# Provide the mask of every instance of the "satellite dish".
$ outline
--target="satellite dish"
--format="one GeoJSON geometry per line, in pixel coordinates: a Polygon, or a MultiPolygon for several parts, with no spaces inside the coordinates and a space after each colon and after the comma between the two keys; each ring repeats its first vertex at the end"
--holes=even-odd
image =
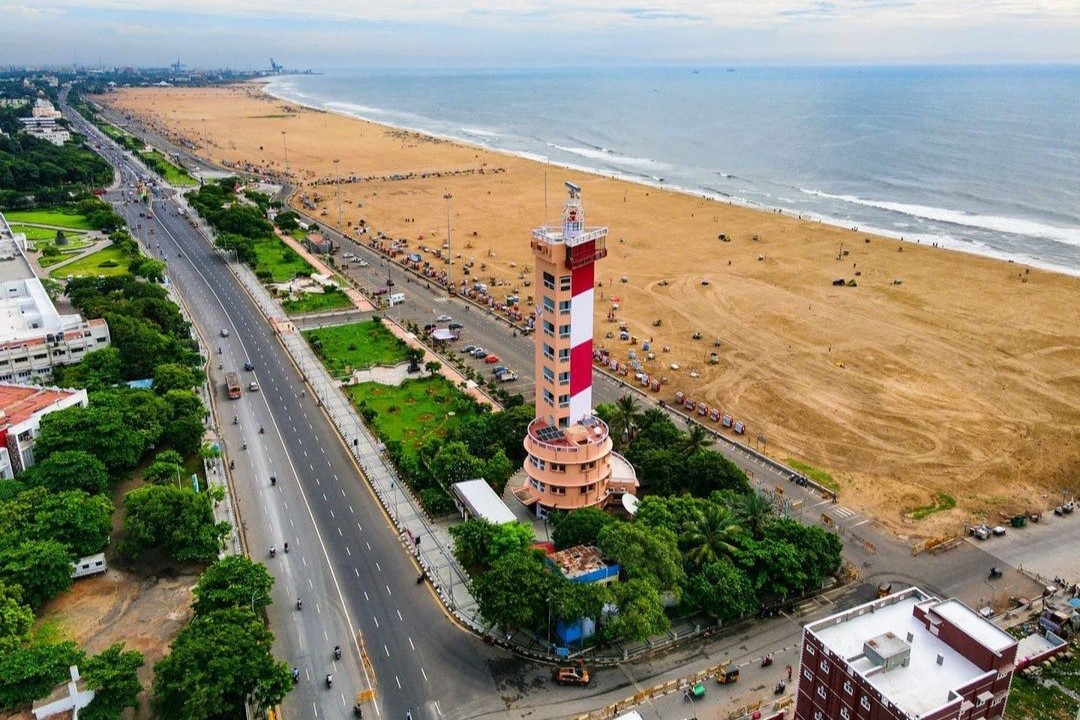
{"type": "Polygon", "coordinates": [[[625,510],[631,515],[636,515],[639,503],[639,499],[634,495],[630,493],[627,493],[622,496],[621,502],[625,510]]]}

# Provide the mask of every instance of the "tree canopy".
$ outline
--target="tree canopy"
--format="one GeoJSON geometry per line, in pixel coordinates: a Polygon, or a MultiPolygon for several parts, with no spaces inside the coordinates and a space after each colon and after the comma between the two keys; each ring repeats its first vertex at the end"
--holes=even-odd
{"type": "Polygon", "coordinates": [[[212,502],[208,495],[168,485],[140,487],[126,494],[124,503],[126,512],[120,549],[127,556],[134,557],[151,548],[161,547],[172,557],[179,561],[211,562],[215,559],[229,530],[229,523],[216,523],[213,513],[212,502]]]}
{"type": "Polygon", "coordinates": [[[146,663],[143,654],[137,651],[126,651],[122,642],[111,646],[97,656],[89,658],[81,669],[81,674],[86,680],[88,687],[96,693],[90,704],[79,713],[79,717],[88,720],[118,720],[125,709],[137,707],[138,703],[137,696],[143,690],[136,671],[146,663]]]}
{"type": "Polygon", "coordinates": [[[254,562],[245,556],[237,555],[228,555],[214,562],[203,572],[194,590],[195,600],[192,607],[197,615],[205,615],[217,610],[228,609],[246,610],[257,613],[273,602],[270,593],[275,580],[263,564],[254,562]]]}

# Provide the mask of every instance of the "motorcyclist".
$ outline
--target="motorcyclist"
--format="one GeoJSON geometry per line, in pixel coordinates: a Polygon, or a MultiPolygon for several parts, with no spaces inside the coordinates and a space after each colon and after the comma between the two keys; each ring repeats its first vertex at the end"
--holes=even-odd
{"type": "Polygon", "coordinates": [[[298,668],[294,667],[292,669],[292,676],[294,684],[298,683],[299,677],[299,672],[298,668]]]}
{"type": "Polygon", "coordinates": [[[235,469],[235,462],[232,460],[230,460],[230,465],[229,463],[230,470],[235,469]]]}
{"type": "Polygon", "coordinates": [[[289,551],[289,546],[287,542],[285,542],[283,548],[285,553],[287,554],[289,551]]]}
{"type": "Polygon", "coordinates": [[[246,441],[242,443],[242,449],[245,450],[247,449],[247,445],[246,441]]]}
{"type": "Polygon", "coordinates": [[[297,611],[298,610],[302,610],[302,599],[298,598],[296,602],[297,611]]]}
{"type": "Polygon", "coordinates": [[[328,688],[332,687],[333,683],[333,678],[332,674],[327,674],[325,678],[325,682],[327,687],[328,688]]]}
{"type": "Polygon", "coordinates": [[[276,486],[276,482],[277,482],[276,476],[272,476],[271,475],[270,480],[272,486],[276,486]]]}
{"type": "Polygon", "coordinates": [[[341,648],[339,645],[335,645],[333,652],[334,654],[335,659],[340,659],[342,653],[341,648]]]}
{"type": "Polygon", "coordinates": [[[269,553],[271,558],[276,556],[276,547],[275,545],[271,545],[269,553]]]}
{"type": "Polygon", "coordinates": [[[233,424],[236,425],[238,424],[238,416],[236,415],[234,415],[233,424]]]}
{"type": "Polygon", "coordinates": [[[264,434],[264,427],[260,425],[259,434],[264,434]]]}

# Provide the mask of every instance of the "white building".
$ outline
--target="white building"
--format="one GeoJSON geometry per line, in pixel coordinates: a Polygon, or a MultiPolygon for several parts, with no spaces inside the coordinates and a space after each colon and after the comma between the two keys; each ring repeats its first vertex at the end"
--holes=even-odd
{"type": "Polygon", "coordinates": [[[57,124],[55,118],[34,116],[29,118],[19,118],[25,132],[33,137],[49,141],[55,145],[60,146],[72,139],[70,132],[57,124]]]}
{"type": "Polygon", "coordinates": [[[0,213],[0,383],[21,383],[50,380],[53,366],[79,362],[88,352],[106,347],[110,344],[109,328],[103,319],[85,320],[79,315],[60,315],[30,265],[25,253],[26,239],[24,234],[14,234],[4,217],[0,213]]]}
{"type": "Polygon", "coordinates": [[[85,408],[88,403],[87,391],[83,389],[40,388],[31,386],[0,384],[0,478],[9,479],[34,463],[33,446],[39,431],[41,418],[50,413],[77,405],[85,408]]]}
{"type": "Polygon", "coordinates": [[[32,117],[36,118],[51,119],[58,119],[62,117],[62,113],[57,110],[49,100],[42,98],[35,100],[32,110],[32,117]]]}

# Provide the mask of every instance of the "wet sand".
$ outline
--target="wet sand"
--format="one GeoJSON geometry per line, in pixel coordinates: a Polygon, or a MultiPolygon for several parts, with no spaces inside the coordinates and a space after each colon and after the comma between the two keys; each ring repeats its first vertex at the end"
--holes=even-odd
{"type": "Polygon", "coordinates": [[[257,85],[206,89],[144,88],[111,93],[104,101],[146,120],[175,140],[184,138],[215,162],[243,163],[278,176],[287,169],[309,197],[319,195],[313,215],[335,227],[338,216],[336,185],[309,183],[352,175],[366,180],[341,184],[343,226],[351,234],[360,219],[393,237],[438,247],[445,241],[450,193],[453,250],[475,263],[473,276],[504,294],[531,295],[530,229],[559,221],[565,179],[581,184],[588,224],[609,226],[608,255],[597,267],[596,341],[624,360],[633,346],[618,341],[618,326],[606,320],[613,296],[620,299],[617,315],[640,341],[652,338],[656,357],[644,370],[669,380],[658,396],[670,401],[678,389],[746,423],[744,441],[779,459],[795,458],[830,472],[841,483],[841,502],[908,535],[928,535],[955,530],[970,517],[1049,507],[1067,486],[1074,493],[1080,480],[1080,278],[870,234],[570,170],[298,106],[263,95],[257,85]],[[915,508],[932,503],[939,492],[956,497],[957,509],[914,522],[907,515],[915,508]],[[857,287],[833,286],[836,278],[855,279],[857,287]],[[545,173],[550,201],[544,204],[545,173]]]}

